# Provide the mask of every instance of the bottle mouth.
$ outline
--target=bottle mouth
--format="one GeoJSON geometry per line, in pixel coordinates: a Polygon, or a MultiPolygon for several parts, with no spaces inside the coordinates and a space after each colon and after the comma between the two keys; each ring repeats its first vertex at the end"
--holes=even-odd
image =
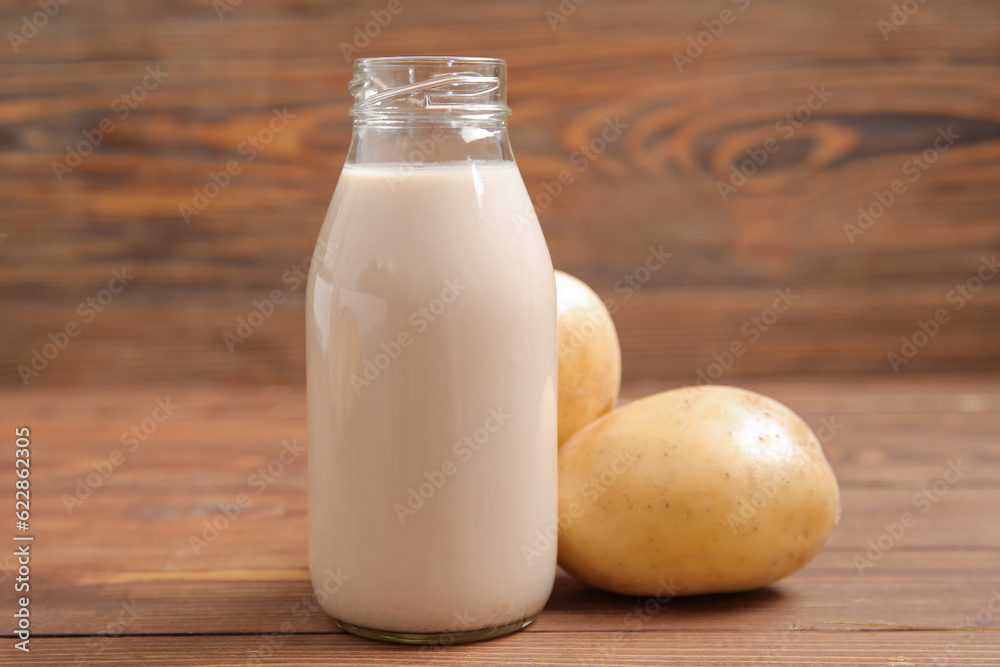
{"type": "Polygon", "coordinates": [[[386,57],[358,59],[354,61],[354,75],[348,87],[356,102],[349,113],[357,120],[387,120],[417,119],[447,121],[452,120],[503,120],[512,113],[506,103],[506,65],[503,59],[468,57],[424,56],[420,57],[386,57]]]}

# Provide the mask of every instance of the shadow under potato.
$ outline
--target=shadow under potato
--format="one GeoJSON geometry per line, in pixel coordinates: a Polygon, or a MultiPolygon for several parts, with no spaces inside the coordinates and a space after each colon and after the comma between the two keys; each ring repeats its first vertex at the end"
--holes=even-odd
{"type": "Polygon", "coordinates": [[[535,625],[544,625],[546,616],[551,614],[572,613],[583,615],[594,614],[604,616],[622,615],[622,629],[636,631],[652,627],[669,627],[672,622],[676,623],[679,616],[696,625],[713,626],[712,619],[717,621],[723,618],[733,621],[738,617],[758,612],[764,608],[773,606],[789,599],[788,594],[773,586],[765,587],[741,592],[669,597],[665,594],[659,598],[616,594],[600,590],[561,572],[557,577],[551,598],[535,625]],[[672,616],[672,621],[665,621],[672,616]]]}

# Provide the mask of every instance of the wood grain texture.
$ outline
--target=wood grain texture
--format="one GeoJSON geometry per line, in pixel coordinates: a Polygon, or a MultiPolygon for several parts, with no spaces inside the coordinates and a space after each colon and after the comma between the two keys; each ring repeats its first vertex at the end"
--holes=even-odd
{"type": "MultiPolygon", "coordinates": [[[[586,632],[567,634],[523,633],[491,641],[470,651],[466,646],[441,647],[427,651],[395,646],[372,646],[368,641],[348,635],[248,637],[124,637],[90,650],[96,664],[176,665],[233,666],[250,664],[273,665],[506,665],[676,665],[706,667],[765,664],[796,666],[841,665],[959,665],[993,667],[997,654],[995,639],[981,632],[854,633],[847,647],[831,656],[830,647],[846,644],[845,633],[787,633],[788,640],[776,646],[774,633],[736,632],[683,633],[655,632],[638,633],[586,632]]],[[[69,637],[53,639],[35,664],[61,666],[81,655],[87,657],[88,640],[69,637]]]]}
{"type": "MultiPolygon", "coordinates": [[[[736,594],[676,598],[641,621],[642,629],[668,631],[743,630],[866,631],[875,628],[1000,631],[997,617],[977,618],[1000,583],[996,549],[969,549],[950,544],[943,548],[922,548],[901,544],[859,572],[853,557],[865,558],[866,547],[846,549],[833,544],[805,570],[770,588],[736,594]]],[[[266,569],[266,564],[244,569],[222,562],[219,569],[176,570],[100,569],[102,564],[60,564],[42,562],[33,603],[38,611],[34,631],[41,635],[97,635],[111,624],[127,622],[127,634],[210,634],[287,632],[290,625],[296,633],[341,632],[314,600],[305,563],[290,569],[266,569]]],[[[636,624],[629,616],[645,599],[601,593],[561,572],[545,611],[531,627],[530,632],[575,632],[634,629],[636,624]]],[[[229,540],[219,550],[232,554],[239,548],[261,549],[260,543],[238,546],[229,540]]],[[[263,549],[272,564],[280,564],[272,550],[263,549]]],[[[11,633],[13,625],[5,618],[2,632],[11,633]]],[[[305,542],[297,541],[292,545],[304,554],[305,542]]],[[[136,568],[132,561],[118,563],[121,568],[136,568]]]]}
{"type": "MultiPolygon", "coordinates": [[[[587,1],[553,28],[545,13],[559,3],[512,2],[488,6],[452,1],[409,4],[360,53],[365,56],[431,52],[501,56],[509,61],[512,142],[557,267],[578,275],[616,303],[626,376],[693,380],[735,341],[748,343],[741,327],[769,306],[777,288],[801,297],[726,372],[727,378],[782,374],[892,373],[885,356],[942,307],[952,319],[902,371],[1000,371],[1000,280],[990,281],[958,310],[948,291],[969,280],[1000,245],[1000,46],[996,3],[982,0],[926,4],[884,39],[876,22],[890,19],[893,3],[712,0],[704,3],[587,1]],[[898,179],[907,190],[852,244],[843,230],[898,179]],[[773,138],[778,148],[746,183],[722,200],[717,184],[773,138]],[[674,59],[726,9],[735,19],[679,72],[674,59]],[[573,153],[598,138],[609,117],[629,126],[593,160],[573,160],[573,153]],[[673,255],[630,295],[623,281],[643,265],[650,245],[673,255]],[[949,128],[959,137],[923,171],[911,162],[949,128]],[[827,91],[798,128],[783,119],[808,103],[815,87],[827,91]],[[550,201],[548,185],[566,169],[574,181],[550,201]]],[[[347,64],[340,48],[386,3],[307,0],[243,3],[220,18],[211,3],[181,0],[142,6],[110,2],[69,3],[25,44],[0,48],[0,304],[7,319],[0,329],[0,384],[21,386],[17,369],[71,320],[83,329],[31,387],[164,383],[295,383],[303,380],[303,291],[284,275],[309,254],[349,143],[347,64]],[[221,337],[276,288],[289,300],[232,355],[221,337]],[[177,209],[232,159],[243,171],[188,225],[177,209]],[[76,309],[124,266],[136,279],[89,323],[76,309]],[[295,119],[249,162],[238,146],[266,125],[275,107],[288,109],[295,119]],[[115,125],[90,154],[58,181],[52,165],[107,119],[115,125]],[[148,65],[168,74],[125,115],[116,99],[142,83],[148,65]]],[[[22,0],[0,8],[0,25],[15,32],[38,5],[22,0]]]]}
{"type": "Polygon", "coordinates": [[[878,667],[889,665],[953,665],[995,667],[997,655],[995,638],[984,632],[925,632],[903,633],[889,630],[860,633],[753,632],[712,632],[694,633],[642,632],[520,633],[476,646],[441,647],[425,651],[409,647],[373,645],[369,641],[345,634],[316,636],[120,637],[104,646],[82,638],[63,637],[51,639],[34,664],[61,667],[80,657],[88,664],[137,664],[168,667],[192,666],[215,667],[261,664],[294,667],[310,665],[334,666],[379,665],[601,665],[710,667],[767,664],[795,666],[852,665],[878,667]]]}
{"type": "MultiPolygon", "coordinates": [[[[533,664],[828,665],[995,665],[1000,657],[1000,615],[988,607],[1000,586],[1000,386],[994,380],[957,378],[944,381],[756,381],[748,384],[791,405],[816,429],[841,484],[843,515],[828,545],[808,567],[774,586],[747,593],[676,598],[643,613],[644,599],[603,593],[561,573],[545,611],[526,632],[496,641],[430,650],[386,646],[344,635],[318,607],[311,595],[306,556],[306,456],[287,465],[259,495],[249,484],[248,475],[275,459],[285,440],[305,445],[304,395],[299,387],[77,391],[63,389],[40,396],[13,388],[0,393],[0,433],[27,422],[33,431],[32,505],[36,552],[32,562],[33,651],[29,662],[0,650],[0,664],[85,665],[533,664]],[[249,492],[253,502],[196,555],[188,541],[241,492],[249,492]],[[133,452],[124,447],[120,436],[148,417],[157,399],[177,407],[133,452]],[[126,460],[81,503],[65,506],[79,483],[117,449],[126,460]],[[897,523],[904,512],[914,513],[917,522],[887,545],[887,524],[897,523]],[[967,468],[955,485],[939,486],[952,460],[967,468]]],[[[626,400],[670,385],[633,384],[625,387],[626,400]]],[[[0,554],[0,588],[9,585],[14,562],[0,554]]],[[[11,487],[10,453],[0,465],[0,488],[11,487]]],[[[0,614],[0,635],[14,631],[10,614],[0,614]]]]}

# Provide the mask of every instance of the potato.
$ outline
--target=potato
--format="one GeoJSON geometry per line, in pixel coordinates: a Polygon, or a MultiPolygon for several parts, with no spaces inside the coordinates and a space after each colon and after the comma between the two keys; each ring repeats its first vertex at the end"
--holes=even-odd
{"type": "Polygon", "coordinates": [[[579,279],[560,271],[556,271],[558,358],[558,441],[560,445],[579,430],[599,417],[613,410],[617,402],[621,379],[621,353],[616,329],[608,311],[598,295],[579,279]]]}
{"type": "Polygon", "coordinates": [[[771,584],[802,568],[821,550],[840,517],[838,484],[813,432],[792,410],[768,397],[734,387],[704,386],[662,392],[627,405],[589,425],[564,444],[559,450],[559,564],[568,572],[598,588],[629,595],[660,595],[667,584],[678,595],[740,591],[771,584]]]}

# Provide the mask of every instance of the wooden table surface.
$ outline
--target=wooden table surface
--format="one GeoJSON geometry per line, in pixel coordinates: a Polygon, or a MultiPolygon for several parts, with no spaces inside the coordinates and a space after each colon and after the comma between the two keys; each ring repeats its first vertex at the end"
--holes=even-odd
{"type": "MultiPolygon", "coordinates": [[[[9,610],[14,574],[11,548],[3,549],[0,665],[358,665],[362,664],[685,665],[999,665],[1000,649],[1000,381],[950,378],[904,381],[792,381],[745,384],[790,404],[816,428],[827,426],[824,446],[842,486],[843,516],[827,547],[807,568],[775,586],[747,593],[672,599],[665,604],[599,592],[561,573],[546,611],[524,632],[484,643],[427,649],[383,644],[344,634],[314,605],[307,573],[306,454],[287,464],[273,465],[287,440],[294,448],[306,445],[306,423],[302,388],[58,390],[45,393],[11,390],[0,395],[0,420],[5,436],[2,488],[13,496],[13,427],[32,427],[31,654],[13,650],[13,620],[9,610]],[[147,421],[145,439],[132,442],[125,433],[152,416],[158,400],[173,407],[164,422],[147,421]],[[219,518],[240,493],[249,495],[250,504],[227,522],[219,518]],[[249,477],[270,463],[274,474],[263,489],[249,477]],[[77,486],[99,468],[110,474],[92,489],[77,486]],[[896,525],[908,511],[916,520],[900,533],[896,525]],[[214,520],[224,529],[205,532],[205,524],[214,520]]],[[[628,386],[626,393],[633,397],[660,387],[628,386]]]]}

